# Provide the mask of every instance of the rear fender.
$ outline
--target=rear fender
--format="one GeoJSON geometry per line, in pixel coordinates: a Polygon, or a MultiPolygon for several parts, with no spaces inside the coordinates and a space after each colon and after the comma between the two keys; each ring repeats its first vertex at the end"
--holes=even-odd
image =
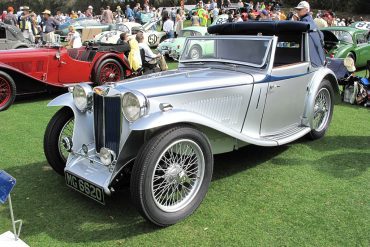
{"type": "MultiPolygon", "coordinates": [[[[109,59],[111,58],[116,60],[123,66],[124,70],[130,68],[127,58],[122,54],[123,58],[124,56],[123,60],[122,57],[115,53],[107,53],[97,59],[94,64],[92,72],[93,77],[92,78],[94,77],[96,72],[97,72],[99,66],[104,60],[109,59]]],[[[124,71],[123,71],[124,73],[126,72],[124,71]]]]}
{"type": "Polygon", "coordinates": [[[333,99],[335,104],[339,103],[341,101],[340,96],[340,92],[339,88],[335,74],[331,70],[327,68],[322,68],[324,69],[319,69],[315,74],[310,83],[307,89],[306,105],[304,115],[303,113],[303,118],[302,123],[303,125],[312,127],[313,121],[313,114],[315,99],[316,95],[320,88],[321,82],[325,79],[329,81],[332,87],[334,94],[334,99],[333,99]]]}

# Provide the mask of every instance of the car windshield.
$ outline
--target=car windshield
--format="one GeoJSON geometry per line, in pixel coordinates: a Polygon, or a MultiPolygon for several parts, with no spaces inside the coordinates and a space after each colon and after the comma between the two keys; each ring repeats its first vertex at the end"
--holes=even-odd
{"type": "Polygon", "coordinates": [[[254,67],[261,67],[265,65],[271,47],[272,37],[265,36],[261,37],[257,36],[208,36],[206,37],[191,37],[187,39],[185,48],[180,58],[180,62],[185,63],[210,62],[217,62],[238,64],[251,66],[254,67]]]}
{"type": "Polygon", "coordinates": [[[178,37],[187,37],[198,36],[202,36],[202,34],[200,32],[191,30],[181,30],[178,35],[178,37]]]}
{"type": "Polygon", "coordinates": [[[350,33],[346,31],[333,30],[329,30],[337,37],[338,41],[347,43],[351,43],[352,44],[353,42],[352,37],[350,33]]]}
{"type": "Polygon", "coordinates": [[[112,29],[115,30],[123,32],[130,33],[130,31],[128,27],[126,25],[122,24],[116,24],[114,28],[112,29]]]}

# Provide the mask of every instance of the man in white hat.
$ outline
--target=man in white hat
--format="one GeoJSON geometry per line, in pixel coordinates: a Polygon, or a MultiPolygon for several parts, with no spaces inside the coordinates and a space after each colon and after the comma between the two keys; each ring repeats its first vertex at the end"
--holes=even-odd
{"type": "Polygon", "coordinates": [[[88,6],[88,8],[85,13],[85,16],[90,19],[94,18],[93,17],[93,8],[90,4],[90,6],[88,6]]]}
{"type": "Polygon", "coordinates": [[[51,11],[46,9],[43,13],[42,11],[43,17],[43,19],[40,25],[42,29],[43,41],[46,43],[54,43],[56,42],[54,33],[60,24],[56,19],[51,16],[51,11]]]}
{"type": "Polygon", "coordinates": [[[310,6],[308,2],[306,1],[301,1],[295,8],[297,12],[298,18],[299,16],[299,21],[307,23],[310,25],[309,32],[309,36],[310,38],[309,42],[310,52],[310,56],[311,64],[315,67],[323,66],[324,65],[326,60],[323,45],[323,35],[319,30],[312,17],[309,13],[310,13],[310,6]]]}

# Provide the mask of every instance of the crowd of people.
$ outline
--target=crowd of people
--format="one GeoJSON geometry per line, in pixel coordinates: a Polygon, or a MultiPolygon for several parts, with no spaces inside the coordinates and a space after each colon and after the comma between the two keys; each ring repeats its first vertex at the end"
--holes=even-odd
{"type": "MultiPolygon", "coordinates": [[[[162,8],[157,9],[149,4],[149,0],[144,2],[143,6],[137,2],[132,9],[128,3],[123,9],[119,5],[113,12],[109,6],[100,9],[98,14],[95,13],[93,6],[89,5],[85,11],[72,11],[68,14],[58,10],[53,17],[51,10],[46,10],[38,15],[27,6],[21,6],[17,12],[11,5],[0,16],[0,20],[8,24],[16,26],[20,28],[25,38],[33,42],[55,42],[55,37],[54,32],[60,25],[73,19],[82,18],[99,19],[102,24],[109,24],[127,21],[143,23],[142,17],[144,12],[151,19],[156,18],[162,20],[161,25],[162,30],[167,33],[167,38],[175,37],[180,31],[186,18],[184,6],[174,7],[170,9],[162,8]]],[[[299,17],[296,9],[292,9],[287,13],[281,10],[281,4],[279,0],[275,0],[268,2],[244,2],[240,0],[236,3],[232,4],[229,0],[223,1],[219,7],[216,0],[211,0],[206,3],[199,1],[194,9],[190,10],[187,14],[190,18],[192,26],[207,26],[215,20],[220,15],[227,15],[227,22],[241,22],[251,20],[298,20],[299,17]]],[[[315,15],[310,10],[309,14],[313,17],[316,24],[319,28],[330,26],[347,26],[351,24],[355,21],[353,17],[343,18],[338,18],[332,10],[325,11],[319,10],[315,15]]],[[[74,46],[79,45],[78,36],[72,26],[68,35],[69,45],[74,46]]]]}
{"type": "MultiPolygon", "coordinates": [[[[209,25],[208,19],[212,23],[220,15],[228,15],[227,22],[241,22],[251,20],[255,21],[262,20],[260,21],[276,20],[274,21],[283,20],[300,20],[296,9],[292,8],[286,13],[282,10],[280,1],[258,2],[250,1],[249,3],[239,0],[237,4],[232,5],[229,0],[219,8],[215,0],[211,0],[206,4],[201,1],[198,3],[195,9],[191,11],[191,21],[193,26],[205,26],[209,25]]],[[[329,10],[318,10],[316,15],[311,11],[308,13],[313,16],[316,24],[319,28],[331,26],[348,26],[355,22],[355,18],[353,17],[341,18],[337,17],[333,11],[329,10]]],[[[361,16],[358,21],[364,21],[361,16]]]]}

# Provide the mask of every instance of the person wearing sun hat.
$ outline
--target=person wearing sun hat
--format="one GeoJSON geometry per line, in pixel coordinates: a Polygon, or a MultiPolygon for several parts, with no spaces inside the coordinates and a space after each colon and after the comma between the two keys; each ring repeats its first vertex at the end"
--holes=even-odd
{"type": "Polygon", "coordinates": [[[56,19],[52,17],[51,12],[51,11],[46,9],[43,13],[42,11],[43,17],[42,21],[40,24],[42,31],[43,42],[46,43],[54,43],[56,42],[54,33],[60,24],[56,19]]]}
{"type": "Polygon", "coordinates": [[[319,67],[324,65],[326,61],[324,48],[323,47],[323,34],[319,30],[312,17],[310,14],[310,6],[308,2],[306,1],[301,1],[295,8],[297,12],[299,19],[298,21],[307,23],[310,27],[308,32],[309,36],[309,45],[310,57],[310,61],[313,67],[319,67]]]}

